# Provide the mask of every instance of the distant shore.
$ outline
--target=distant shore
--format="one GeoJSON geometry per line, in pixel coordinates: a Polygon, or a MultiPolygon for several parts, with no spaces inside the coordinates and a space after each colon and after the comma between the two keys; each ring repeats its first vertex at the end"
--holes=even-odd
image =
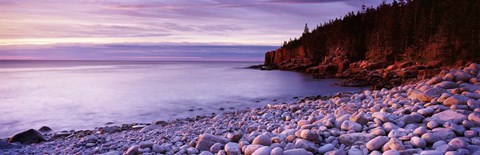
{"type": "Polygon", "coordinates": [[[35,134],[38,131],[28,131],[33,134],[16,135],[15,144],[0,140],[0,154],[192,154],[208,155],[213,154],[295,155],[322,154],[449,154],[480,154],[480,64],[471,64],[465,67],[443,71],[432,78],[415,83],[392,88],[372,91],[368,90],[358,93],[342,93],[326,98],[304,98],[296,102],[268,105],[261,108],[235,110],[212,116],[199,116],[167,122],[161,121],[150,124],[131,124],[119,126],[100,127],[94,130],[79,131],[42,135],[35,134]],[[31,144],[19,144],[27,140],[37,140],[26,142],[47,141],[31,144]]]}

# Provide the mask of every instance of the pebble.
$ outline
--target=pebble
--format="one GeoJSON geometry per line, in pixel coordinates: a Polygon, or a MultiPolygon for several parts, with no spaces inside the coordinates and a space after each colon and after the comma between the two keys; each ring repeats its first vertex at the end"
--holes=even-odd
{"type": "Polygon", "coordinates": [[[421,148],[425,148],[426,146],[427,145],[425,140],[419,137],[415,136],[416,137],[412,137],[410,141],[410,142],[414,147],[421,148]]]}
{"type": "Polygon", "coordinates": [[[334,150],[335,148],[333,144],[326,144],[324,145],[319,148],[318,149],[317,151],[319,151],[317,152],[321,154],[334,150]]]}
{"type": "Polygon", "coordinates": [[[264,145],[265,146],[270,146],[270,145],[272,142],[270,138],[264,135],[260,135],[258,136],[253,140],[252,144],[264,145]]]}
{"type": "Polygon", "coordinates": [[[390,140],[389,139],[387,136],[379,136],[369,141],[366,145],[367,148],[372,151],[375,150],[379,149],[380,148],[386,143],[390,140]]]}
{"type": "Polygon", "coordinates": [[[253,155],[270,155],[271,151],[270,147],[268,146],[264,146],[262,147],[261,147],[256,150],[251,154],[253,155]]]}

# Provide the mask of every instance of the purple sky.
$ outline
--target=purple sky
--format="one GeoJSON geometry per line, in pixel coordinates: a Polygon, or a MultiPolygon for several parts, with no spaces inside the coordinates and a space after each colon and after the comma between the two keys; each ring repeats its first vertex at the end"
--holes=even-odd
{"type": "Polygon", "coordinates": [[[185,0],[148,0],[67,0],[0,0],[0,59],[90,59],[101,60],[110,59],[173,60],[263,60],[263,53],[276,48],[290,38],[298,37],[303,31],[304,24],[308,23],[312,28],[319,24],[343,15],[350,11],[359,11],[363,2],[368,6],[375,6],[381,3],[381,0],[283,0],[207,0],[203,1],[185,0]]]}

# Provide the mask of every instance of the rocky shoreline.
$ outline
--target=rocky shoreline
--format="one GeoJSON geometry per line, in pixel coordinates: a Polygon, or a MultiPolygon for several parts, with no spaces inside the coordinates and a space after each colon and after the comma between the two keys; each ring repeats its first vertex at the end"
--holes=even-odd
{"type": "Polygon", "coordinates": [[[12,138],[0,140],[0,154],[147,154],[169,154],[234,155],[238,154],[257,155],[298,155],[321,154],[355,155],[374,154],[397,155],[420,154],[434,155],[441,154],[457,155],[468,154],[480,154],[480,64],[471,64],[463,68],[445,70],[430,79],[411,84],[385,89],[349,94],[341,94],[328,98],[317,99],[307,98],[294,103],[274,104],[260,108],[236,110],[213,116],[199,116],[167,122],[161,121],[150,124],[127,124],[120,126],[110,126],[98,128],[94,130],[78,131],[39,135],[35,129],[28,134],[18,134],[12,138]],[[34,143],[45,140],[46,142],[34,143]]]}

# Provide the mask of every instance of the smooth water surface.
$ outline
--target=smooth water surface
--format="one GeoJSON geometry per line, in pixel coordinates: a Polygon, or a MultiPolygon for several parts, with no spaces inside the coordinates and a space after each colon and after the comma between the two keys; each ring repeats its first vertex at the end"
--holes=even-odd
{"type": "Polygon", "coordinates": [[[257,107],[290,99],[296,96],[326,95],[346,91],[356,91],[360,88],[337,87],[333,85],[337,80],[324,80],[314,79],[307,75],[293,72],[277,71],[263,71],[243,68],[247,66],[258,64],[258,62],[139,62],[117,61],[0,61],[0,138],[10,136],[18,132],[31,128],[37,129],[42,126],[48,126],[55,130],[72,129],[92,129],[112,121],[118,124],[140,122],[150,122],[160,120],[168,120],[197,115],[209,115],[213,112],[219,113],[219,107],[228,110],[232,107],[236,109],[248,107],[257,107]]]}

